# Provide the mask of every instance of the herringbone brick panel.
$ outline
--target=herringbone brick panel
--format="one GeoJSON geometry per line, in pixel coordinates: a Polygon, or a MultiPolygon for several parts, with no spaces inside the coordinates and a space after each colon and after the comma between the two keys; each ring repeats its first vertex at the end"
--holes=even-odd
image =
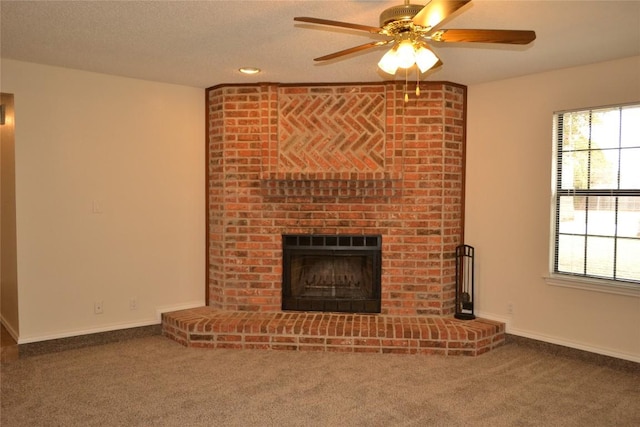
{"type": "Polygon", "coordinates": [[[337,88],[329,93],[279,93],[279,142],[278,171],[311,173],[318,172],[379,172],[384,170],[385,120],[385,101],[383,93],[337,93],[337,88]]]}

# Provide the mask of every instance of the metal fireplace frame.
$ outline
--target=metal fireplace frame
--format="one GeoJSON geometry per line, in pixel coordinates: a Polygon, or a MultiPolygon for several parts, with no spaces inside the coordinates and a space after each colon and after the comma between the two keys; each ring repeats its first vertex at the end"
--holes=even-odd
{"type": "Polygon", "coordinates": [[[336,312],[361,313],[381,313],[381,259],[382,235],[319,235],[305,234],[303,235],[282,235],[282,246],[283,250],[282,265],[282,310],[336,312]],[[364,298],[345,298],[292,295],[292,279],[291,275],[292,257],[305,255],[314,256],[320,255],[325,256],[361,256],[371,257],[372,275],[372,280],[370,284],[371,296],[364,298]]]}

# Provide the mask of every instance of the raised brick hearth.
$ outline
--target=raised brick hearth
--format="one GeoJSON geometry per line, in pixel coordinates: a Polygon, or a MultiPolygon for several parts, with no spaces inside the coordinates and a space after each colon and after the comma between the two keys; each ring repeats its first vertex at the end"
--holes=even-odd
{"type": "Polygon", "coordinates": [[[450,317],[378,315],[299,312],[283,312],[277,313],[217,310],[210,307],[203,307],[170,313],[163,315],[163,331],[165,335],[186,346],[193,347],[236,349],[257,349],[313,351],[388,353],[438,355],[459,355],[478,356],[504,343],[504,324],[486,320],[461,321],[450,317]]]}
{"type": "Polygon", "coordinates": [[[207,89],[207,308],[164,314],[164,334],[184,344],[196,346],[254,348],[335,349],[350,351],[388,351],[448,354],[479,354],[503,342],[503,325],[480,320],[465,322],[453,319],[455,300],[455,248],[463,242],[466,86],[443,82],[422,82],[420,97],[411,94],[409,102],[404,101],[405,90],[415,91],[415,87],[405,88],[404,82],[352,84],[287,84],[221,85],[207,89]],[[323,314],[286,311],[282,310],[283,235],[313,235],[381,235],[380,314],[323,314]]]}

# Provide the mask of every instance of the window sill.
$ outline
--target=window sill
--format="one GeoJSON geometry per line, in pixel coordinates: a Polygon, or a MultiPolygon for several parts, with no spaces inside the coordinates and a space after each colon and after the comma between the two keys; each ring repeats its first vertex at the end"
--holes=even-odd
{"type": "Polygon", "coordinates": [[[572,288],[612,294],[636,297],[640,298],[640,285],[629,283],[601,279],[597,279],[559,275],[553,274],[544,278],[548,285],[572,288]]]}

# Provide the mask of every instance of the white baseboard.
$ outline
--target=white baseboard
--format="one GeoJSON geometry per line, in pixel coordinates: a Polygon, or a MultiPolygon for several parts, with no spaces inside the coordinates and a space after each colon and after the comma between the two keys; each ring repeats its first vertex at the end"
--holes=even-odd
{"type": "Polygon", "coordinates": [[[108,332],[125,329],[155,325],[160,323],[154,318],[150,319],[132,322],[116,323],[93,328],[64,331],[50,334],[22,337],[17,340],[18,344],[24,344],[51,340],[99,333],[108,332]]]}
{"type": "Polygon", "coordinates": [[[15,340],[20,344],[24,344],[50,340],[64,338],[107,332],[125,329],[157,325],[161,323],[161,314],[165,312],[176,311],[191,308],[201,307],[205,305],[203,301],[194,301],[192,302],[170,306],[164,306],[156,308],[156,314],[154,317],[130,322],[122,322],[114,323],[94,328],[81,329],[64,331],[43,335],[38,335],[23,337],[15,340]]]}
{"type": "Polygon", "coordinates": [[[505,329],[506,333],[522,337],[562,346],[621,359],[630,361],[640,363],[640,355],[625,353],[618,351],[575,342],[561,338],[547,335],[531,331],[513,327],[510,319],[488,313],[478,313],[477,316],[485,319],[497,321],[505,323],[505,329]]]}

